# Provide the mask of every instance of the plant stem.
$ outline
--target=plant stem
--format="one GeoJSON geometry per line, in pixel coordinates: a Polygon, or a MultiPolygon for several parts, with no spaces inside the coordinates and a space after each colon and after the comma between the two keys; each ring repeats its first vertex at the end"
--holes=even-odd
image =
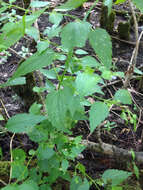
{"type": "Polygon", "coordinates": [[[68,52],[67,58],[65,64],[65,68],[63,72],[58,86],[58,90],[59,90],[64,79],[65,74],[66,74],[68,67],[69,69],[69,64],[71,57],[72,59],[73,50],[72,50],[68,52]]]}

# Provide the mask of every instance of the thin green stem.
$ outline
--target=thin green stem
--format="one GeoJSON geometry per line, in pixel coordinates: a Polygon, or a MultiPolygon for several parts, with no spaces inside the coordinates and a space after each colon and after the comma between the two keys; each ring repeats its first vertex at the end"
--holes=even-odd
{"type": "Polygon", "coordinates": [[[69,67],[69,62],[72,56],[73,52],[73,50],[72,50],[68,52],[67,58],[65,64],[65,68],[63,72],[59,83],[58,90],[59,90],[64,79],[65,73],[66,75],[67,70],[69,67]]]}

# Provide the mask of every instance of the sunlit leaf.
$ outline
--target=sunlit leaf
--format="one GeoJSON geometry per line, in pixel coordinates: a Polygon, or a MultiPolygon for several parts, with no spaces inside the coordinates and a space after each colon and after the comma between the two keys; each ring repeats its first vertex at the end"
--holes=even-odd
{"type": "Polygon", "coordinates": [[[35,8],[44,7],[50,4],[50,2],[40,1],[31,1],[30,6],[35,8]]]}
{"type": "Polygon", "coordinates": [[[53,91],[47,95],[46,102],[47,110],[48,114],[48,118],[52,125],[59,130],[63,131],[71,127],[71,124],[75,117],[76,113],[83,113],[83,108],[80,104],[80,102],[79,97],[74,96],[72,91],[70,88],[66,87],[65,86],[63,90],[55,91],[53,91]],[[54,98],[54,102],[53,100],[54,98]]]}
{"type": "Polygon", "coordinates": [[[87,40],[90,29],[90,24],[87,22],[79,21],[75,21],[77,22],[72,22],[66,25],[63,29],[61,33],[61,40],[63,47],[68,49],[70,50],[74,48],[75,47],[83,47],[85,44],[86,40],[87,40]]]}
{"type": "Polygon", "coordinates": [[[95,93],[97,88],[96,88],[97,86],[96,85],[100,80],[100,79],[99,75],[91,73],[78,73],[75,83],[76,85],[76,89],[80,96],[87,96],[92,94],[95,93]]]}
{"type": "Polygon", "coordinates": [[[111,66],[112,60],[112,48],[111,39],[109,35],[106,31],[106,30],[99,28],[97,29],[93,31],[92,30],[89,36],[89,40],[92,47],[96,53],[100,61],[108,68],[112,67],[111,66]]]}
{"type": "Polygon", "coordinates": [[[130,172],[125,171],[121,170],[111,169],[109,169],[105,171],[102,176],[102,179],[106,185],[110,180],[112,182],[112,186],[116,186],[120,184],[130,176],[133,174],[130,172]]]}
{"type": "Polygon", "coordinates": [[[16,133],[26,133],[30,132],[35,125],[46,119],[46,117],[41,115],[37,115],[22,113],[24,114],[18,114],[14,116],[9,119],[6,125],[6,127],[8,130],[8,131],[16,133]]]}
{"type": "Polygon", "coordinates": [[[129,92],[127,92],[129,91],[125,89],[121,89],[117,91],[114,96],[114,99],[124,104],[132,104],[132,100],[129,92]]]}
{"type": "Polygon", "coordinates": [[[107,105],[103,102],[96,102],[93,104],[92,105],[90,109],[89,115],[90,127],[90,131],[93,132],[98,125],[102,123],[101,122],[105,120],[105,119],[108,115],[109,113],[109,109],[107,105]]]}
{"type": "Polygon", "coordinates": [[[44,67],[50,65],[55,57],[54,54],[55,53],[51,50],[48,50],[42,53],[41,54],[37,53],[34,54],[21,64],[16,71],[12,77],[12,79],[11,80],[18,77],[39,69],[44,67]]]}

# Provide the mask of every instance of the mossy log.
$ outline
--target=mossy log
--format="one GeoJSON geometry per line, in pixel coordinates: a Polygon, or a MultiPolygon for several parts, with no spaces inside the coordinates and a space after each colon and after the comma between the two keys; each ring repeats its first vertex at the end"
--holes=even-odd
{"type": "Polygon", "coordinates": [[[121,39],[128,40],[130,39],[130,22],[120,22],[118,25],[118,34],[121,39]]]}
{"type": "Polygon", "coordinates": [[[101,28],[102,28],[106,29],[109,33],[113,33],[114,27],[114,23],[116,15],[114,11],[112,11],[109,15],[108,12],[108,7],[106,6],[102,6],[101,12],[100,23],[101,28]]]}

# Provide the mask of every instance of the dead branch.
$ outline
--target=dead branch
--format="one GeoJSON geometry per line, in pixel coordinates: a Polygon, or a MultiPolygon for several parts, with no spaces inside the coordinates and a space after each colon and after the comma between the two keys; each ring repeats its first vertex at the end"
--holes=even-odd
{"type": "MultiPolygon", "coordinates": [[[[87,149],[94,151],[98,153],[100,153],[113,157],[118,158],[119,162],[121,158],[121,161],[125,160],[130,161],[132,161],[132,155],[131,151],[121,148],[118,147],[114,145],[112,145],[105,143],[102,142],[102,144],[97,143],[86,140],[82,140],[81,143],[81,144],[85,145],[87,149]]],[[[143,152],[138,152],[134,151],[136,157],[135,158],[138,164],[143,164],[143,152]]]]}

